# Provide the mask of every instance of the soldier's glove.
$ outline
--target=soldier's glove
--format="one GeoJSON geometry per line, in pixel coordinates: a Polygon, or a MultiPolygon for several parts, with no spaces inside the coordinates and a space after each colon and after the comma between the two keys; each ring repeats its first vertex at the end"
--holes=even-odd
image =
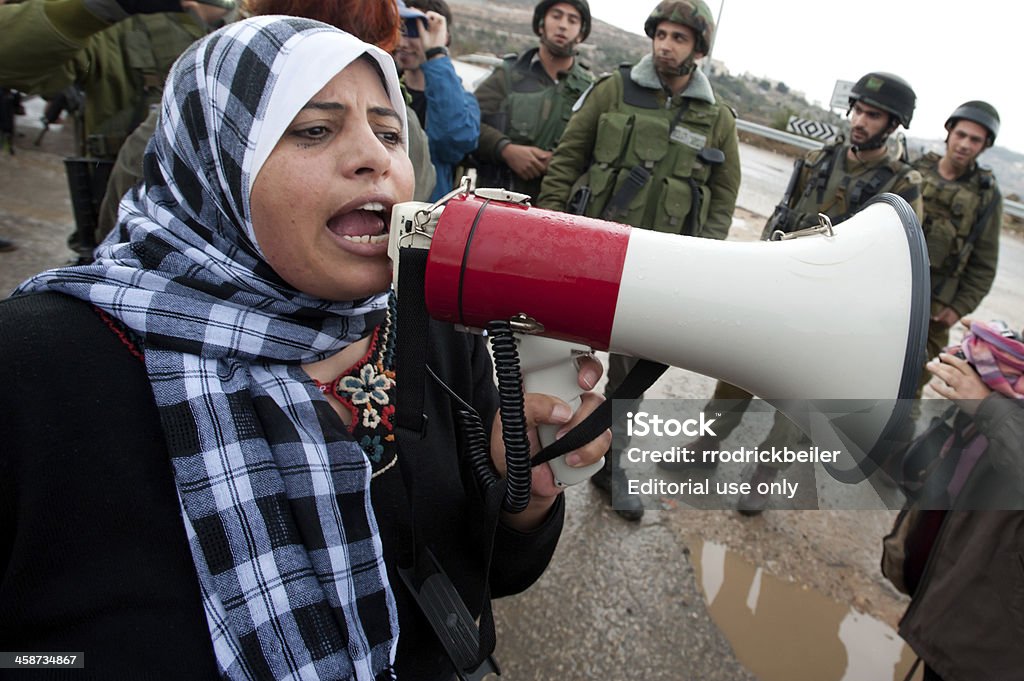
{"type": "Polygon", "coordinates": [[[115,23],[135,14],[143,14],[169,12],[183,12],[180,0],[82,0],[86,9],[99,18],[110,23],[115,23]]]}

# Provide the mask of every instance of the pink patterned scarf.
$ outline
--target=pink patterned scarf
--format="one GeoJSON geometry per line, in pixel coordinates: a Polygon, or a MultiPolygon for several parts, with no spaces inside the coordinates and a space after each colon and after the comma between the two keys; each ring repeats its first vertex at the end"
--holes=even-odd
{"type": "MultiPolygon", "coordinates": [[[[967,361],[971,363],[984,381],[990,388],[1012,399],[1024,399],[1024,343],[1010,335],[1007,326],[1000,322],[987,323],[974,321],[960,346],[967,361]]],[[[959,348],[952,346],[954,350],[959,348]]]]}

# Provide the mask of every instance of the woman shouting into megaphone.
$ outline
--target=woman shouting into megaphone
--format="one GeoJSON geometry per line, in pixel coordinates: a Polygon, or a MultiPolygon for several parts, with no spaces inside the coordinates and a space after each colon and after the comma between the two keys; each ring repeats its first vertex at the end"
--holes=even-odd
{"type": "MultiPolygon", "coordinates": [[[[498,405],[490,361],[482,340],[430,321],[427,363],[437,380],[427,381],[422,411],[427,425],[422,441],[404,448],[396,423],[404,405],[395,398],[404,374],[395,368],[395,314],[386,236],[392,206],[411,198],[413,178],[405,148],[406,108],[389,55],[325,24],[297,18],[259,17],[230,25],[196,44],[175,64],[164,93],[160,125],[146,152],[144,181],[122,200],[117,231],[99,248],[95,264],[43,272],[0,305],[3,398],[0,430],[0,637],[11,650],[82,651],[95,675],[113,678],[169,678],[438,679],[484,664],[494,645],[488,598],[526,589],[545,570],[560,532],[565,505],[545,466],[537,468],[522,513],[500,513],[476,468],[498,468],[504,445],[490,435],[498,405]]],[[[587,394],[577,414],[554,396],[526,395],[524,422],[569,428],[593,410],[601,398],[587,394]]],[[[607,433],[569,456],[570,464],[591,465],[609,447],[607,433]]],[[[581,389],[594,386],[601,366],[586,360],[579,371],[581,389]]]]}

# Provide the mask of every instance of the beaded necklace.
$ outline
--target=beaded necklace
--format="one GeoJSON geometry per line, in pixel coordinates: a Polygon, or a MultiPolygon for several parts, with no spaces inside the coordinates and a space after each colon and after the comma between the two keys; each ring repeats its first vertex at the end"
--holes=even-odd
{"type": "Polygon", "coordinates": [[[373,332],[369,349],[361,359],[333,380],[325,383],[312,379],[322,393],[333,397],[352,414],[352,423],[346,427],[355,441],[362,447],[373,467],[375,477],[393,466],[397,461],[397,451],[393,421],[395,409],[394,332],[395,297],[393,293],[389,298],[386,320],[373,332]]]}

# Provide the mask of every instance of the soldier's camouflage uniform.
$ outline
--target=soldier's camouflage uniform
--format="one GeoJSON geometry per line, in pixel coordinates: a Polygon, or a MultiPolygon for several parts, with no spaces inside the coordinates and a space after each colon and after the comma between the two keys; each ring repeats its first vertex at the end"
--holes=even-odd
{"type": "Polygon", "coordinates": [[[889,149],[884,157],[867,163],[848,158],[849,145],[829,145],[820,150],[809,152],[804,159],[804,165],[791,197],[789,223],[783,227],[783,231],[789,232],[819,224],[818,213],[825,213],[835,225],[851,216],[878,194],[889,192],[897,194],[906,200],[920,221],[924,220],[924,206],[922,198],[922,175],[909,164],[901,160],[895,150],[889,149]]]}
{"type": "Polygon", "coordinates": [[[481,131],[476,155],[481,165],[479,186],[501,186],[536,198],[540,191],[542,176],[528,181],[514,174],[502,160],[501,151],[508,144],[528,145],[548,151],[555,150],[570,117],[573,105],[594,81],[593,75],[576,59],[569,70],[560,74],[557,83],[549,77],[540,61],[537,47],[518,55],[505,56],[502,64],[474,91],[481,108],[481,131]]]}
{"type": "Polygon", "coordinates": [[[716,97],[706,76],[699,70],[692,72],[690,83],[681,94],[670,96],[662,86],[649,54],[631,68],[620,68],[594,85],[570,120],[550,162],[537,205],[547,209],[564,210],[573,190],[585,173],[593,196],[584,214],[600,217],[635,165],[647,166],[652,177],[614,220],[638,227],[724,240],[730,227],[741,175],[734,113],[716,97]],[[725,162],[714,167],[699,160],[698,153],[706,147],[721,150],[725,162]],[[695,229],[689,229],[695,187],[699,194],[700,206],[695,229]],[[636,104],[626,100],[630,91],[640,100],[636,104]]]}
{"type": "MultiPolygon", "coordinates": [[[[186,13],[139,14],[111,25],[95,16],[79,0],[30,0],[22,3],[0,6],[0,83],[28,92],[47,96],[56,95],[73,84],[86,94],[76,155],[90,159],[95,170],[90,185],[93,212],[98,214],[106,183],[106,177],[120,148],[130,134],[159,102],[165,78],[175,59],[192,43],[206,34],[207,29],[186,13]]],[[[95,236],[76,233],[69,244],[83,255],[90,254],[95,236]]]]}
{"type": "MultiPolygon", "coordinates": [[[[723,240],[729,232],[741,177],[735,114],[716,97],[706,76],[699,69],[693,72],[688,86],[678,95],[670,96],[661,85],[650,54],[632,68],[622,67],[594,85],[570,120],[550,162],[537,206],[562,211],[578,185],[587,181],[593,195],[584,213],[647,229],[723,240]],[[651,177],[622,210],[608,216],[606,208],[626,181],[631,169],[639,164],[649,169],[651,177]],[[724,155],[724,162],[713,166],[702,162],[698,156],[703,148],[719,149],[724,155]]],[[[622,382],[635,360],[614,354],[609,359],[606,393],[608,397],[622,382]]],[[[621,448],[622,443],[616,442],[612,448],[621,448]]]]}
{"type": "MultiPolygon", "coordinates": [[[[946,180],[938,173],[939,154],[932,152],[915,161],[913,165],[923,176],[924,218],[922,222],[928,249],[932,289],[932,316],[946,307],[952,308],[960,318],[967,315],[975,309],[991,288],[996,274],[1002,218],[1002,201],[995,178],[989,170],[975,165],[957,180],[946,180]],[[971,247],[964,247],[974,227],[979,229],[979,235],[971,247]]],[[[949,328],[939,322],[930,322],[927,344],[927,358],[934,358],[948,344],[949,328]]],[[[926,371],[922,377],[922,387],[932,375],[926,371]]]]}

